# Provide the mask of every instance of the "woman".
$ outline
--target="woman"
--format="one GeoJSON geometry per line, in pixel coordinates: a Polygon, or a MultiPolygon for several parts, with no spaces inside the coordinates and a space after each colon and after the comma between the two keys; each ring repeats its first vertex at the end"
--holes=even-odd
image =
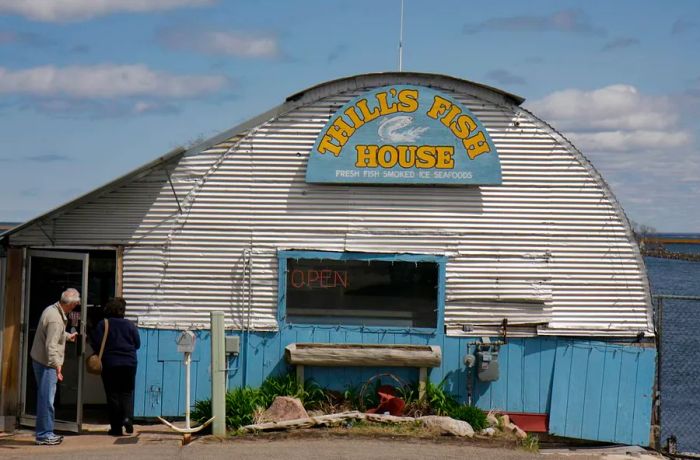
{"type": "Polygon", "coordinates": [[[123,427],[127,434],[133,434],[134,391],[137,360],[136,350],[140,348],[140,339],[137,327],[130,321],[124,318],[126,303],[123,298],[118,297],[108,301],[104,309],[105,320],[98,323],[91,338],[91,346],[98,354],[105,330],[105,321],[108,321],[107,338],[102,358],[102,379],[107,399],[110,427],[109,434],[113,436],[123,436],[123,427]]]}

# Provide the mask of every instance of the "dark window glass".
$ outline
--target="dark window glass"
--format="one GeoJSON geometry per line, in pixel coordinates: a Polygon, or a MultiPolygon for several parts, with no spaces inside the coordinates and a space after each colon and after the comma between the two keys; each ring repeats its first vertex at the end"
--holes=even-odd
{"type": "Polygon", "coordinates": [[[286,306],[287,322],[294,323],[416,327],[436,328],[437,323],[438,264],[434,262],[420,262],[364,260],[297,259],[287,258],[286,306]]]}

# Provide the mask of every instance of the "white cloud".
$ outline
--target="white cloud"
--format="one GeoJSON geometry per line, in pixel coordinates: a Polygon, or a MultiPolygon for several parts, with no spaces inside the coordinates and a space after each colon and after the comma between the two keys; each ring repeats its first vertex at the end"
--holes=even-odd
{"type": "Polygon", "coordinates": [[[171,28],[159,32],[159,39],[167,48],[193,51],[204,54],[233,56],[251,58],[269,58],[278,56],[280,52],[277,38],[273,35],[256,33],[248,33],[232,31],[198,30],[190,28],[186,30],[171,28]]]}
{"type": "Polygon", "coordinates": [[[634,86],[618,84],[590,91],[570,89],[553,93],[540,100],[528,104],[529,109],[561,131],[585,152],[637,152],[641,150],[651,150],[677,148],[689,145],[692,141],[692,135],[678,127],[679,115],[677,107],[672,104],[669,98],[643,95],[634,86]]]}
{"type": "Polygon", "coordinates": [[[120,12],[130,12],[135,13],[191,7],[205,6],[213,4],[217,0],[0,0],[0,13],[18,14],[32,20],[48,22],[57,22],[78,21],[120,12]]]}
{"type": "Polygon", "coordinates": [[[226,77],[215,75],[174,75],[153,70],[144,65],[109,65],[60,67],[46,66],[20,70],[10,70],[0,67],[0,93],[46,97],[66,97],[82,99],[106,99],[139,96],[166,98],[184,98],[210,93],[221,89],[229,83],[226,77]]]}
{"type": "Polygon", "coordinates": [[[605,131],[606,132],[588,133],[572,133],[568,136],[575,145],[587,146],[586,150],[590,150],[596,152],[604,151],[625,152],[644,150],[651,148],[676,148],[686,146],[693,139],[688,133],[681,131],[605,131]]]}

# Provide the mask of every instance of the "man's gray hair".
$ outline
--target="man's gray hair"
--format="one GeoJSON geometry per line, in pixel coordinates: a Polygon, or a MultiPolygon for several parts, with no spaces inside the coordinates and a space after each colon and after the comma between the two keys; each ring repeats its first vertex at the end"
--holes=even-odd
{"type": "Polygon", "coordinates": [[[80,303],[80,292],[73,288],[69,288],[64,291],[61,296],[60,302],[63,304],[80,303]]]}

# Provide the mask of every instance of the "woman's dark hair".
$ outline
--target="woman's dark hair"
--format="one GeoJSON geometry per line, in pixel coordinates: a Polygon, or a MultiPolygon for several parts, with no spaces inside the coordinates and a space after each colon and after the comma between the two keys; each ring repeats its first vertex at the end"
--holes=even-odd
{"type": "Polygon", "coordinates": [[[125,315],[126,302],[123,297],[114,297],[116,298],[109,299],[105,306],[104,311],[104,316],[108,318],[123,318],[125,315]]]}

